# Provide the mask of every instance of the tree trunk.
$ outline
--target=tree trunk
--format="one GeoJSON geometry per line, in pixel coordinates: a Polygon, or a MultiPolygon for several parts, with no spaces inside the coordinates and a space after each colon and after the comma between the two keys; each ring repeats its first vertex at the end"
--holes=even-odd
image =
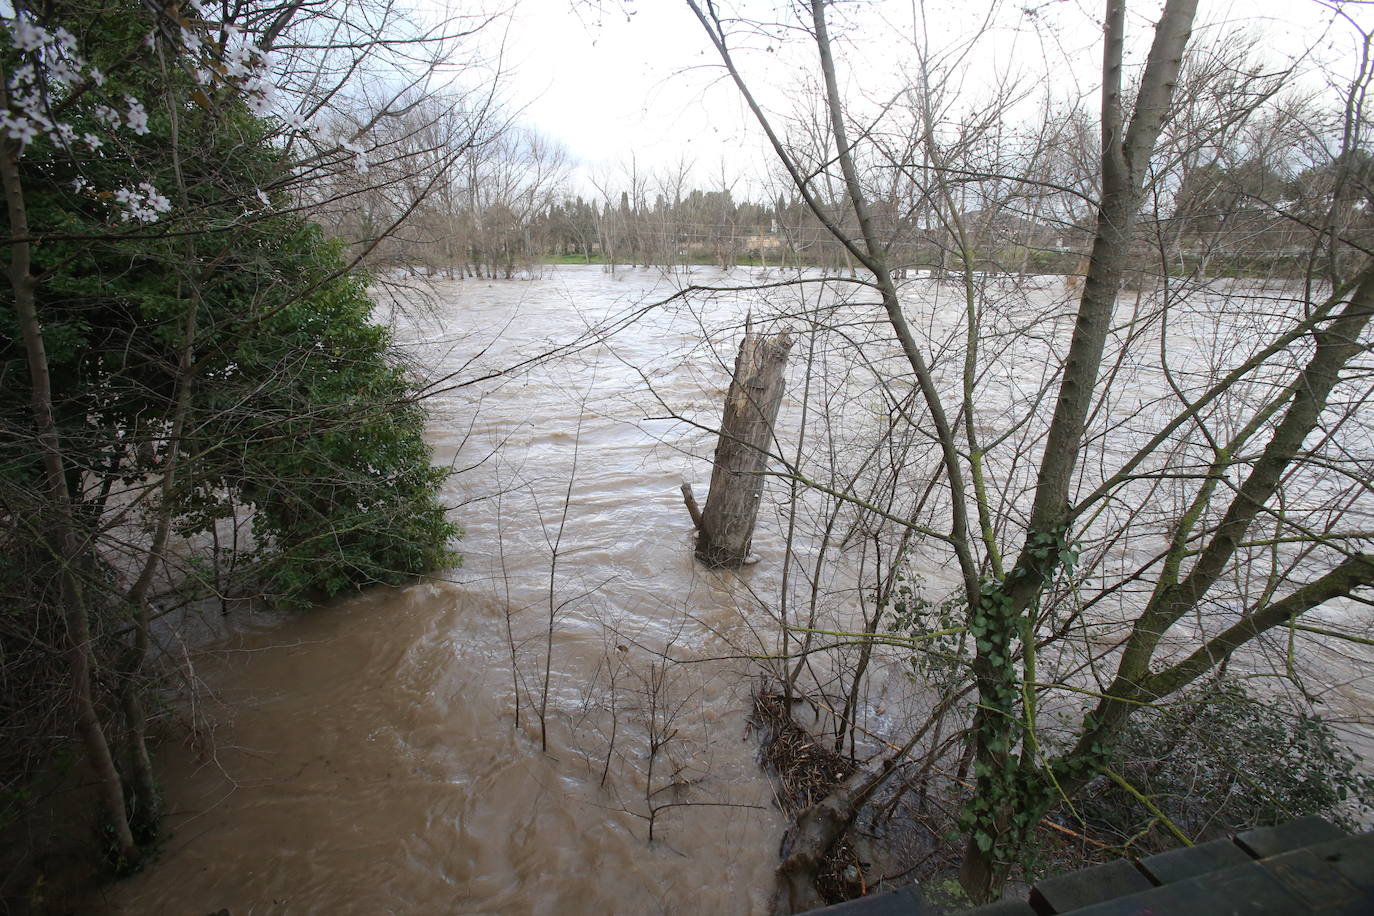
{"type": "MultiPolygon", "coordinates": [[[[1016,713],[1022,689],[1013,659],[1013,640],[1031,630],[1022,615],[1033,615],[1041,591],[1059,567],[1069,516],[1069,495],[1131,241],[1149,160],[1170,105],[1197,6],[1196,0],[1168,0],[1158,24],[1128,127],[1122,101],[1122,52],[1125,36],[1126,0],[1106,0],[1101,125],[1102,194],[1096,221],[1096,234],[1037,481],[1025,542],[1016,564],[999,587],[970,605],[971,616],[984,623],[972,631],[980,644],[972,665],[980,700],[973,724],[977,760],[974,800],[982,804],[967,838],[960,877],[964,889],[976,903],[994,898],[1011,862],[1018,858],[1033,820],[1027,813],[1044,802],[1027,797],[1033,788],[1017,778],[1012,751],[1018,729],[1034,728],[1027,709],[1016,713]]],[[[1034,646],[1023,638],[1024,664],[1033,664],[1034,646]]]]}
{"type": "Polygon", "coordinates": [[[128,867],[138,859],[138,851],[128,822],[122,784],[93,699],[91,634],[79,572],[85,547],[80,536],[65,473],[61,447],[53,411],[49,366],[35,299],[27,217],[16,144],[6,139],[0,146],[0,179],[3,183],[11,233],[9,275],[14,301],[14,307],[26,354],[32,392],[31,403],[35,433],[45,473],[47,494],[52,513],[49,529],[54,555],[61,559],[60,596],[66,633],[65,654],[71,678],[71,695],[78,732],[95,774],[107,817],[113,832],[118,867],[128,867]]]}
{"type": "Polygon", "coordinates": [[[747,332],[741,343],[726,400],[709,492],[703,514],[696,556],[711,567],[738,567],[746,561],[756,519],[766,463],[784,387],[783,370],[793,341],[785,332],[770,337],[747,332]]]}

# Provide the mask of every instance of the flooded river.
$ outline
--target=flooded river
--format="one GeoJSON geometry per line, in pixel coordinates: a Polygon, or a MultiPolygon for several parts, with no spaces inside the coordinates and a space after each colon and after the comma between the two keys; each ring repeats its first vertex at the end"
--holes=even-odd
{"type": "MultiPolygon", "coordinates": [[[[472,385],[471,380],[551,351],[673,289],[657,272],[589,269],[564,270],[535,281],[438,283],[427,305],[396,316],[401,342],[440,392],[429,402],[435,460],[458,469],[445,492],[464,528],[462,566],[405,589],[380,589],[297,616],[260,619],[192,656],[204,690],[194,699],[217,725],[200,746],[164,748],[170,838],[158,864],[112,891],[112,912],[133,913],[438,912],[541,913],[761,912],[768,898],[782,824],[744,719],[756,670],[748,661],[662,662],[738,655],[758,626],[750,584],[779,574],[776,562],[733,574],[707,573],[692,560],[691,526],[677,487],[690,479],[704,495],[711,441],[704,432],[662,417],[639,371],[652,366],[654,389],[672,391],[679,407],[716,415],[729,370],[701,357],[701,326],[677,308],[654,311],[603,343],[585,337],[572,353],[472,385]]],[[[755,549],[776,555],[778,532],[762,530],[755,549]]],[[[737,321],[728,303],[712,321],[737,321]]]]}
{"type": "MultiPolygon", "coordinates": [[[[811,587],[801,568],[784,564],[787,518],[766,507],[754,543],[762,562],[737,574],[707,572],[693,561],[691,527],[677,487],[685,479],[704,497],[722,394],[750,300],[731,294],[652,307],[688,278],[588,267],[560,269],[535,280],[438,282],[394,316],[399,341],[431,384],[429,436],[437,461],[455,468],[445,493],[465,531],[462,566],[406,588],[374,590],[298,616],[229,617],[231,634],[187,650],[201,689],[187,701],[187,716],[204,724],[195,740],[162,749],[171,835],[157,864],[109,891],[109,913],[461,913],[761,913],[767,908],[783,821],[757,765],[745,714],[761,667],[748,657],[776,650],[773,604],[786,575],[791,595],[811,587]]],[[[865,720],[875,733],[901,728],[895,702],[901,679],[877,676],[862,697],[865,720]]],[[[1334,686],[1350,708],[1369,710],[1368,657],[1349,646],[1334,686]]],[[[838,404],[806,436],[835,445],[837,428],[874,422],[860,397],[838,404]]],[[[841,622],[857,598],[841,583],[818,589],[841,622]]],[[[858,349],[867,372],[894,354],[876,346],[858,349]]],[[[783,404],[783,431],[796,432],[799,393],[783,404]]],[[[941,561],[921,568],[931,587],[951,579],[941,561]]],[[[731,278],[699,268],[688,281],[709,286],[731,278]]],[[[822,367],[829,355],[796,348],[793,359],[822,367]]],[[[793,551],[806,554],[805,534],[798,529],[793,551]]],[[[946,334],[933,317],[924,334],[946,334]]]]}

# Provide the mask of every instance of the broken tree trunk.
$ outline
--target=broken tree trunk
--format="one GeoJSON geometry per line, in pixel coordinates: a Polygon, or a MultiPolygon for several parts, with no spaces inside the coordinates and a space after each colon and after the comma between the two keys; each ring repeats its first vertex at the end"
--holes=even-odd
{"type": "Polygon", "coordinates": [[[712,567],[739,567],[747,558],[763,486],[763,475],[783,390],[783,372],[792,341],[785,332],[769,336],[747,332],[740,346],[726,400],[708,496],[702,516],[696,554],[701,561],[712,567]]]}
{"type": "Polygon", "coordinates": [[[684,502],[695,529],[699,531],[702,526],[702,515],[690,483],[684,482],[680,486],[684,502]]]}

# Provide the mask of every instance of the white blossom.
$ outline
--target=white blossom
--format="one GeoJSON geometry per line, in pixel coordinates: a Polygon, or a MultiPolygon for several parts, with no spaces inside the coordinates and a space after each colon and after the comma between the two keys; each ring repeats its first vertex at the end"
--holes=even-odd
{"type": "Polygon", "coordinates": [[[120,217],[122,221],[156,222],[160,214],[168,212],[171,208],[171,202],[147,182],[142,182],[135,188],[119,188],[114,193],[114,199],[121,208],[120,217]]]}
{"type": "Polygon", "coordinates": [[[21,91],[14,93],[11,100],[12,106],[22,111],[27,114],[37,111],[42,108],[42,98],[36,89],[31,91],[21,91]]]}
{"type": "Polygon", "coordinates": [[[230,51],[223,62],[226,75],[231,79],[247,79],[254,71],[251,55],[245,47],[237,47],[230,51]]]}
{"type": "Polygon", "coordinates": [[[141,182],[138,187],[143,193],[148,205],[158,213],[165,213],[170,211],[171,207],[171,203],[169,199],[158,192],[154,186],[146,182],[141,182]]]}
{"type": "Polygon", "coordinates": [[[135,134],[144,135],[149,134],[148,121],[148,115],[141,102],[131,96],[126,95],[125,100],[128,105],[127,123],[129,127],[135,134]]]}
{"type": "Polygon", "coordinates": [[[253,75],[244,81],[242,88],[246,95],[259,96],[269,102],[275,100],[276,94],[276,85],[258,75],[253,75]]]}
{"type": "Polygon", "coordinates": [[[62,27],[58,27],[53,31],[52,36],[55,40],[58,48],[63,54],[70,56],[74,55],[76,50],[76,39],[69,31],[62,27]]]}
{"type": "MultiPolygon", "coordinates": [[[[49,110],[48,90],[104,86],[107,76],[80,56],[77,36],[64,27],[44,28],[24,9],[8,13],[0,12],[0,18],[14,48],[33,57],[18,61],[8,77],[9,111],[0,111],[0,133],[25,145],[48,135],[67,147],[78,141],[96,152],[112,139],[115,131],[125,128],[140,136],[150,134],[149,114],[142,101],[130,95],[123,96],[123,106],[96,92],[82,99],[80,110],[107,129],[79,134],[67,123],[53,123],[49,110]]],[[[256,116],[270,116],[278,106],[277,87],[269,77],[273,57],[252,44],[242,30],[230,24],[223,25],[224,47],[206,38],[204,28],[187,24],[180,29],[180,42],[187,67],[203,85],[234,87],[256,116]]],[[[150,221],[170,208],[170,203],[150,186],[145,190],[122,189],[122,218],[150,221]]],[[[205,18],[202,0],[185,0],[186,6],[205,18]]],[[[308,130],[300,117],[287,118],[292,130],[308,130]]],[[[144,40],[146,46],[155,47],[158,33],[149,33],[144,40]]],[[[362,169],[366,167],[361,147],[356,148],[362,169]]]]}
{"type": "Polygon", "coordinates": [[[21,51],[34,51],[44,46],[48,41],[50,36],[45,29],[33,23],[25,16],[20,15],[15,19],[11,28],[11,41],[14,48],[21,51]]]}
{"type": "Polygon", "coordinates": [[[13,70],[9,82],[9,87],[12,91],[18,89],[21,85],[26,85],[33,82],[36,74],[33,65],[29,63],[24,63],[17,67],[13,70]]]}
{"type": "Polygon", "coordinates": [[[28,118],[23,116],[15,118],[7,112],[0,116],[0,124],[9,138],[19,141],[21,145],[26,145],[38,136],[38,126],[28,118]]]}
{"type": "Polygon", "coordinates": [[[81,73],[79,63],[65,58],[57,58],[50,63],[47,69],[48,78],[54,83],[61,86],[72,86],[80,80],[81,73]]]}

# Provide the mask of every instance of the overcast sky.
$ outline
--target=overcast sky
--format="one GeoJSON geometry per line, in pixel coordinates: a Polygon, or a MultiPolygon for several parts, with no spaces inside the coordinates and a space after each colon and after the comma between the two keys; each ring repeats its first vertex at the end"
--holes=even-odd
{"type": "Polygon", "coordinates": [[[575,4],[569,0],[521,0],[516,8],[507,58],[512,68],[511,95],[525,102],[525,121],[560,142],[589,170],[607,169],[634,159],[654,169],[687,159],[700,170],[714,171],[723,157],[737,167],[743,165],[742,151],[754,143],[733,92],[719,84],[717,63],[704,34],[684,4],[670,0],[634,3],[632,16],[623,15],[615,3],[605,3],[600,14],[592,4],[575,4]]]}
{"type": "MultiPolygon", "coordinates": [[[[713,185],[721,171],[749,179],[760,177],[767,167],[766,149],[733,88],[724,82],[718,59],[692,14],[681,0],[516,0],[504,37],[504,60],[509,69],[505,95],[523,107],[522,121],[563,144],[578,164],[581,181],[637,163],[642,170],[664,170],[684,160],[693,165],[698,185],[713,185]]],[[[1047,0],[1026,14],[1027,4],[1008,4],[994,20],[994,37],[959,65],[972,93],[995,76],[1034,75],[1048,70],[1056,93],[1093,97],[1100,51],[1100,30],[1094,25],[1100,4],[1075,0],[1047,0]]],[[[840,7],[840,18],[850,18],[849,57],[859,68],[848,75],[847,90],[877,94],[909,60],[914,11],[924,10],[925,41],[932,47],[951,45],[983,23],[989,5],[965,0],[862,0],[840,7]]],[[[1317,42],[1332,13],[1318,0],[1251,0],[1241,3],[1203,1],[1198,21],[1209,24],[1198,38],[1242,23],[1258,33],[1276,63],[1317,42]]],[[[804,41],[769,43],[755,40],[755,53],[745,60],[770,105],[787,107],[789,94],[799,92],[793,67],[809,64],[812,51],[804,41]]],[[[1157,2],[1131,4],[1129,29],[1143,50],[1161,5],[1157,2]]],[[[1349,31],[1327,32],[1323,54],[1349,58],[1354,48],[1349,31]]],[[[787,7],[787,0],[742,0],[764,11],[787,7]]]]}

